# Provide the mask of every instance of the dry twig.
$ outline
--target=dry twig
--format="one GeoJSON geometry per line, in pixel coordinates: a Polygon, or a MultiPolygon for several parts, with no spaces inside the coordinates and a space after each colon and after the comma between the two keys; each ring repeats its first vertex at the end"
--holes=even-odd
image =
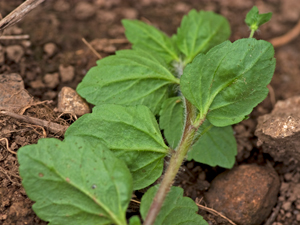
{"type": "Polygon", "coordinates": [[[6,111],[0,111],[0,115],[1,114],[7,115],[20,120],[24,121],[28,123],[34,124],[40,126],[42,126],[49,129],[52,133],[57,133],[61,132],[64,133],[68,127],[69,126],[66,126],[51,122],[32,117],[21,115],[12,112],[6,111]]]}
{"type": "Polygon", "coordinates": [[[8,35],[6,36],[0,36],[0,40],[18,40],[29,39],[30,36],[28,35],[8,35]]]}
{"type": "Polygon", "coordinates": [[[97,57],[100,59],[103,57],[91,46],[92,45],[88,43],[85,38],[82,38],[82,41],[85,42],[83,43],[87,45],[87,46],[95,55],[97,57]]]}
{"type": "Polygon", "coordinates": [[[293,29],[288,32],[285,34],[279,37],[274,38],[268,41],[275,47],[279,47],[284,45],[296,38],[300,33],[300,19],[293,29]]]}
{"type": "Polygon", "coordinates": [[[9,145],[8,140],[7,138],[1,138],[0,141],[1,141],[5,140],[6,144],[6,147],[9,152],[15,155],[17,154],[17,153],[10,149],[9,145]]]}
{"type": "Polygon", "coordinates": [[[8,27],[15,24],[20,21],[23,17],[33,9],[35,8],[45,0],[28,0],[24,2],[9,14],[4,18],[0,21],[0,31],[2,31],[8,27]]]}
{"type": "Polygon", "coordinates": [[[198,202],[200,201],[196,199],[196,205],[201,209],[211,213],[217,216],[221,217],[229,222],[230,224],[235,225],[237,224],[235,223],[225,216],[215,210],[211,208],[209,208],[205,206],[201,205],[198,202]]]}

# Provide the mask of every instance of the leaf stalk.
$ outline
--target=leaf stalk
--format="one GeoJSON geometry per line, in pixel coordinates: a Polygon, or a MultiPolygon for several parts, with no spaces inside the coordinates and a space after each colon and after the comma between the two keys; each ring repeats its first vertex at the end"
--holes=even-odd
{"type": "MultiPolygon", "coordinates": [[[[154,198],[144,222],[144,225],[153,225],[158,214],[168,193],[181,166],[185,158],[193,143],[193,140],[199,127],[193,126],[193,122],[197,116],[195,107],[187,100],[184,97],[186,115],[184,128],[183,135],[179,144],[175,152],[173,153],[169,163],[169,165],[164,175],[164,177],[154,198]]],[[[204,121],[204,117],[199,124],[201,125],[204,121]]]]}

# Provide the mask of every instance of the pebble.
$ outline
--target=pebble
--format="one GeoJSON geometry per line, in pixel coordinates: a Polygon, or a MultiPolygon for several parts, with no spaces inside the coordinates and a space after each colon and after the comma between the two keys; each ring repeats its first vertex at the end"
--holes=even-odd
{"type": "Polygon", "coordinates": [[[285,201],[281,207],[283,209],[286,211],[290,211],[291,209],[291,202],[287,201],[286,203],[285,201]]]}
{"type": "Polygon", "coordinates": [[[67,82],[72,81],[75,75],[75,71],[74,67],[70,65],[71,66],[63,67],[65,66],[61,64],[59,67],[59,71],[62,83],[63,82],[67,82]]]}
{"type": "Polygon", "coordinates": [[[44,82],[46,86],[46,87],[51,88],[55,88],[59,83],[59,75],[58,73],[54,73],[52,74],[46,74],[44,77],[44,82]]]}
{"type": "Polygon", "coordinates": [[[23,48],[19,45],[13,45],[6,47],[6,52],[8,59],[9,59],[17,63],[20,62],[20,61],[24,54],[24,52],[23,48]]]}
{"type": "Polygon", "coordinates": [[[296,219],[298,221],[300,221],[300,214],[297,214],[296,219]]]}
{"type": "Polygon", "coordinates": [[[279,177],[273,168],[265,166],[264,167],[253,164],[251,165],[243,165],[233,168],[232,170],[226,171],[217,176],[212,182],[209,190],[205,195],[205,199],[209,206],[220,212],[238,224],[251,225],[261,224],[269,215],[277,200],[277,196],[279,191],[280,185],[279,177]]]}
{"type": "Polygon", "coordinates": [[[43,49],[47,56],[50,57],[51,57],[56,53],[57,49],[56,45],[53,43],[49,43],[45,44],[43,49]]]}
{"type": "Polygon", "coordinates": [[[30,86],[35,89],[41,88],[45,88],[45,85],[42,80],[37,80],[30,82],[30,86]]]}
{"type": "Polygon", "coordinates": [[[138,17],[138,13],[136,9],[132,8],[123,8],[122,10],[122,14],[124,18],[129,19],[136,19],[138,17]]]}
{"type": "Polygon", "coordinates": [[[90,109],[89,106],[85,100],[78,95],[76,91],[69,87],[63,87],[58,96],[58,111],[60,112],[69,113],[73,113],[79,116],[83,115],[87,113],[90,113],[90,109]]]}
{"type": "Polygon", "coordinates": [[[91,4],[90,3],[81,1],[82,2],[77,3],[77,5],[75,7],[75,17],[79,20],[85,20],[93,16],[95,16],[94,15],[96,11],[95,7],[91,4]]]}

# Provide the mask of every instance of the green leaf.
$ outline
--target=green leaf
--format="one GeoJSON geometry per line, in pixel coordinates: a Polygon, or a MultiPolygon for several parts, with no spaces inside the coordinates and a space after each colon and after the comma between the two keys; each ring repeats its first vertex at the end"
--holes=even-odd
{"type": "Polygon", "coordinates": [[[240,122],[248,115],[257,104],[264,100],[268,93],[267,85],[271,81],[275,68],[274,50],[272,44],[266,41],[249,38],[247,39],[241,39],[232,43],[227,41],[211,49],[206,55],[200,54],[196,57],[191,64],[187,65],[181,78],[181,90],[183,94],[193,105],[197,107],[200,113],[199,118],[206,118],[215,126],[226,126],[240,122]]]}
{"type": "Polygon", "coordinates": [[[199,129],[198,132],[203,134],[192,147],[192,148],[188,153],[187,159],[190,160],[194,159],[195,161],[209,165],[213,167],[216,166],[220,166],[226,168],[232,168],[235,162],[235,157],[237,153],[237,144],[235,138],[233,134],[233,130],[231,126],[221,127],[215,127],[206,120],[199,129]]]}
{"type": "Polygon", "coordinates": [[[220,15],[216,14],[212,12],[202,11],[198,12],[193,9],[187,15],[183,17],[180,27],[178,28],[176,38],[174,37],[177,41],[177,45],[180,50],[185,56],[184,62],[187,64],[192,61],[195,56],[201,52],[207,52],[211,48],[219,44],[228,39],[231,33],[229,24],[226,18],[220,15]]]}
{"type": "Polygon", "coordinates": [[[168,63],[174,60],[179,61],[178,52],[176,46],[170,37],[169,37],[164,33],[157,29],[153,26],[147,24],[141,21],[135,20],[129,20],[125,19],[121,21],[125,29],[125,34],[127,38],[133,45],[133,49],[142,49],[146,51],[150,51],[154,52],[158,54],[168,63]]]}
{"type": "Polygon", "coordinates": [[[106,105],[95,106],[92,114],[85,114],[72,124],[65,133],[65,137],[72,136],[94,137],[101,141],[121,159],[126,163],[132,174],[133,178],[133,185],[135,190],[146,187],[154,182],[162,174],[163,166],[163,160],[168,152],[168,148],[165,144],[160,132],[158,125],[154,116],[148,108],[142,105],[134,106],[123,106],[119,105],[105,104],[106,105]]]}
{"type": "MultiPolygon", "coordinates": [[[[188,151],[187,159],[190,160],[194,159],[195,161],[209,165],[213,167],[216,166],[220,166],[226,168],[230,168],[234,165],[235,159],[237,152],[237,146],[235,138],[231,126],[221,127],[216,127],[211,124],[206,120],[200,127],[198,131],[198,136],[197,140],[194,140],[194,144],[189,152],[188,151]]],[[[167,141],[172,148],[175,149],[179,142],[182,134],[184,122],[184,113],[183,104],[180,97],[175,97],[166,100],[163,104],[162,109],[160,113],[160,128],[164,131],[164,135],[167,141]]]]}
{"type": "MultiPolygon", "coordinates": [[[[154,223],[154,225],[196,225],[194,224],[201,225],[209,225],[201,216],[197,214],[198,208],[194,201],[190,198],[186,197],[183,197],[183,189],[179,187],[172,186],[154,223]]],[[[143,196],[141,201],[140,212],[143,219],[145,219],[151,204],[156,193],[158,189],[159,185],[157,185],[150,188],[143,196]]]]}
{"type": "Polygon", "coordinates": [[[184,122],[184,110],[182,102],[182,97],[172,97],[174,98],[169,98],[165,100],[162,106],[160,113],[159,123],[161,131],[162,130],[164,130],[164,135],[171,148],[174,149],[176,148],[179,142],[182,135],[184,122]]]}
{"type": "Polygon", "coordinates": [[[90,69],[77,88],[77,92],[90,103],[97,105],[106,103],[130,105],[135,105],[142,104],[147,106],[156,114],[159,110],[163,101],[168,97],[168,85],[170,84],[179,83],[179,80],[173,76],[173,75],[159,57],[153,55],[139,50],[123,50],[117,52],[116,55],[107,57],[97,62],[97,66],[90,69]]]}
{"type": "Polygon", "coordinates": [[[256,6],[252,6],[254,7],[247,13],[246,17],[245,22],[250,28],[250,29],[255,31],[263,24],[267,22],[271,19],[272,15],[272,13],[259,14],[259,11],[257,7],[256,6]]]}
{"type": "Polygon", "coordinates": [[[141,225],[141,222],[138,216],[134,216],[130,218],[129,221],[129,225],[141,225]]]}
{"type": "Polygon", "coordinates": [[[18,151],[18,158],[20,165],[19,169],[23,185],[29,198],[36,202],[33,206],[33,209],[40,218],[51,223],[48,225],[63,225],[67,224],[78,225],[100,225],[111,224],[126,225],[126,212],[132,193],[132,178],[130,173],[124,162],[120,160],[109,150],[103,145],[97,142],[78,137],[69,137],[62,142],[54,138],[40,139],[37,144],[23,147],[18,151]]]}

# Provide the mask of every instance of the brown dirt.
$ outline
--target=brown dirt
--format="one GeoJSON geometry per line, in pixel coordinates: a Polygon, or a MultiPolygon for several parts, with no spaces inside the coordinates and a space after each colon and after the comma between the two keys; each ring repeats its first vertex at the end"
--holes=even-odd
{"type": "MultiPolygon", "coordinates": [[[[254,1],[224,0],[203,0],[199,1],[187,0],[145,0],[137,1],[105,0],[83,1],[52,0],[44,3],[28,15],[16,26],[6,30],[5,35],[29,34],[31,39],[24,41],[18,40],[0,41],[0,73],[20,73],[25,83],[25,89],[38,100],[54,100],[53,105],[45,104],[34,106],[26,110],[25,115],[31,116],[64,124],[71,122],[69,117],[59,118],[59,114],[52,111],[56,105],[58,92],[65,86],[75,88],[91,66],[95,65],[97,58],[82,42],[83,37],[90,42],[95,39],[124,39],[124,31],[120,21],[122,18],[139,19],[150,22],[170,35],[175,33],[183,15],[191,9],[204,10],[211,10],[225,16],[230,22],[232,29],[231,41],[249,36],[249,29],[243,22],[246,14],[253,5],[257,5],[262,12],[273,11],[273,19],[268,23],[256,34],[256,38],[267,40],[284,34],[293,28],[299,19],[300,5],[299,0],[258,0],[254,1]],[[71,66],[75,67],[75,77],[70,81],[62,81],[62,77],[58,78],[57,82],[47,83],[44,75],[59,73],[59,66],[71,66]],[[24,52],[20,59],[15,56],[9,59],[7,50],[9,46],[20,45],[24,52]],[[44,46],[49,43],[48,48],[44,50],[44,46]],[[90,5],[82,4],[87,1],[90,5]]],[[[8,225],[31,224],[46,224],[35,215],[31,208],[32,202],[27,198],[24,190],[21,186],[16,156],[8,151],[8,147],[13,151],[17,151],[21,146],[36,143],[38,139],[46,136],[62,138],[60,134],[54,134],[45,129],[33,126],[7,116],[0,115],[0,138],[7,138],[10,145],[6,146],[5,140],[0,141],[0,224],[8,225]]],[[[292,195],[288,188],[300,182],[300,172],[294,165],[286,166],[273,160],[269,155],[263,154],[260,148],[256,145],[257,139],[254,135],[257,117],[270,112],[273,106],[269,97],[258,106],[251,115],[249,119],[234,127],[238,144],[239,153],[237,159],[237,164],[250,163],[264,164],[268,162],[274,166],[284,184],[280,192],[278,204],[280,210],[269,225],[277,222],[288,225],[300,224],[296,216],[300,214],[300,201],[287,206],[287,200],[292,195]]],[[[300,94],[299,58],[300,36],[289,43],[276,49],[277,66],[271,85],[274,89],[276,101],[300,94]]],[[[193,199],[200,198],[208,188],[212,179],[224,169],[212,168],[192,161],[185,163],[175,183],[185,189],[185,194],[193,199]]],[[[114,43],[94,46],[103,58],[117,50],[131,47],[128,43],[114,43]]],[[[21,0],[8,1],[0,0],[0,8],[2,16],[6,15],[21,3],[21,0]]],[[[204,211],[199,212],[212,224],[229,224],[225,220],[204,211]]],[[[137,208],[132,205],[129,214],[134,214],[137,208]]],[[[137,198],[141,196],[141,192],[136,192],[137,198]]]]}

